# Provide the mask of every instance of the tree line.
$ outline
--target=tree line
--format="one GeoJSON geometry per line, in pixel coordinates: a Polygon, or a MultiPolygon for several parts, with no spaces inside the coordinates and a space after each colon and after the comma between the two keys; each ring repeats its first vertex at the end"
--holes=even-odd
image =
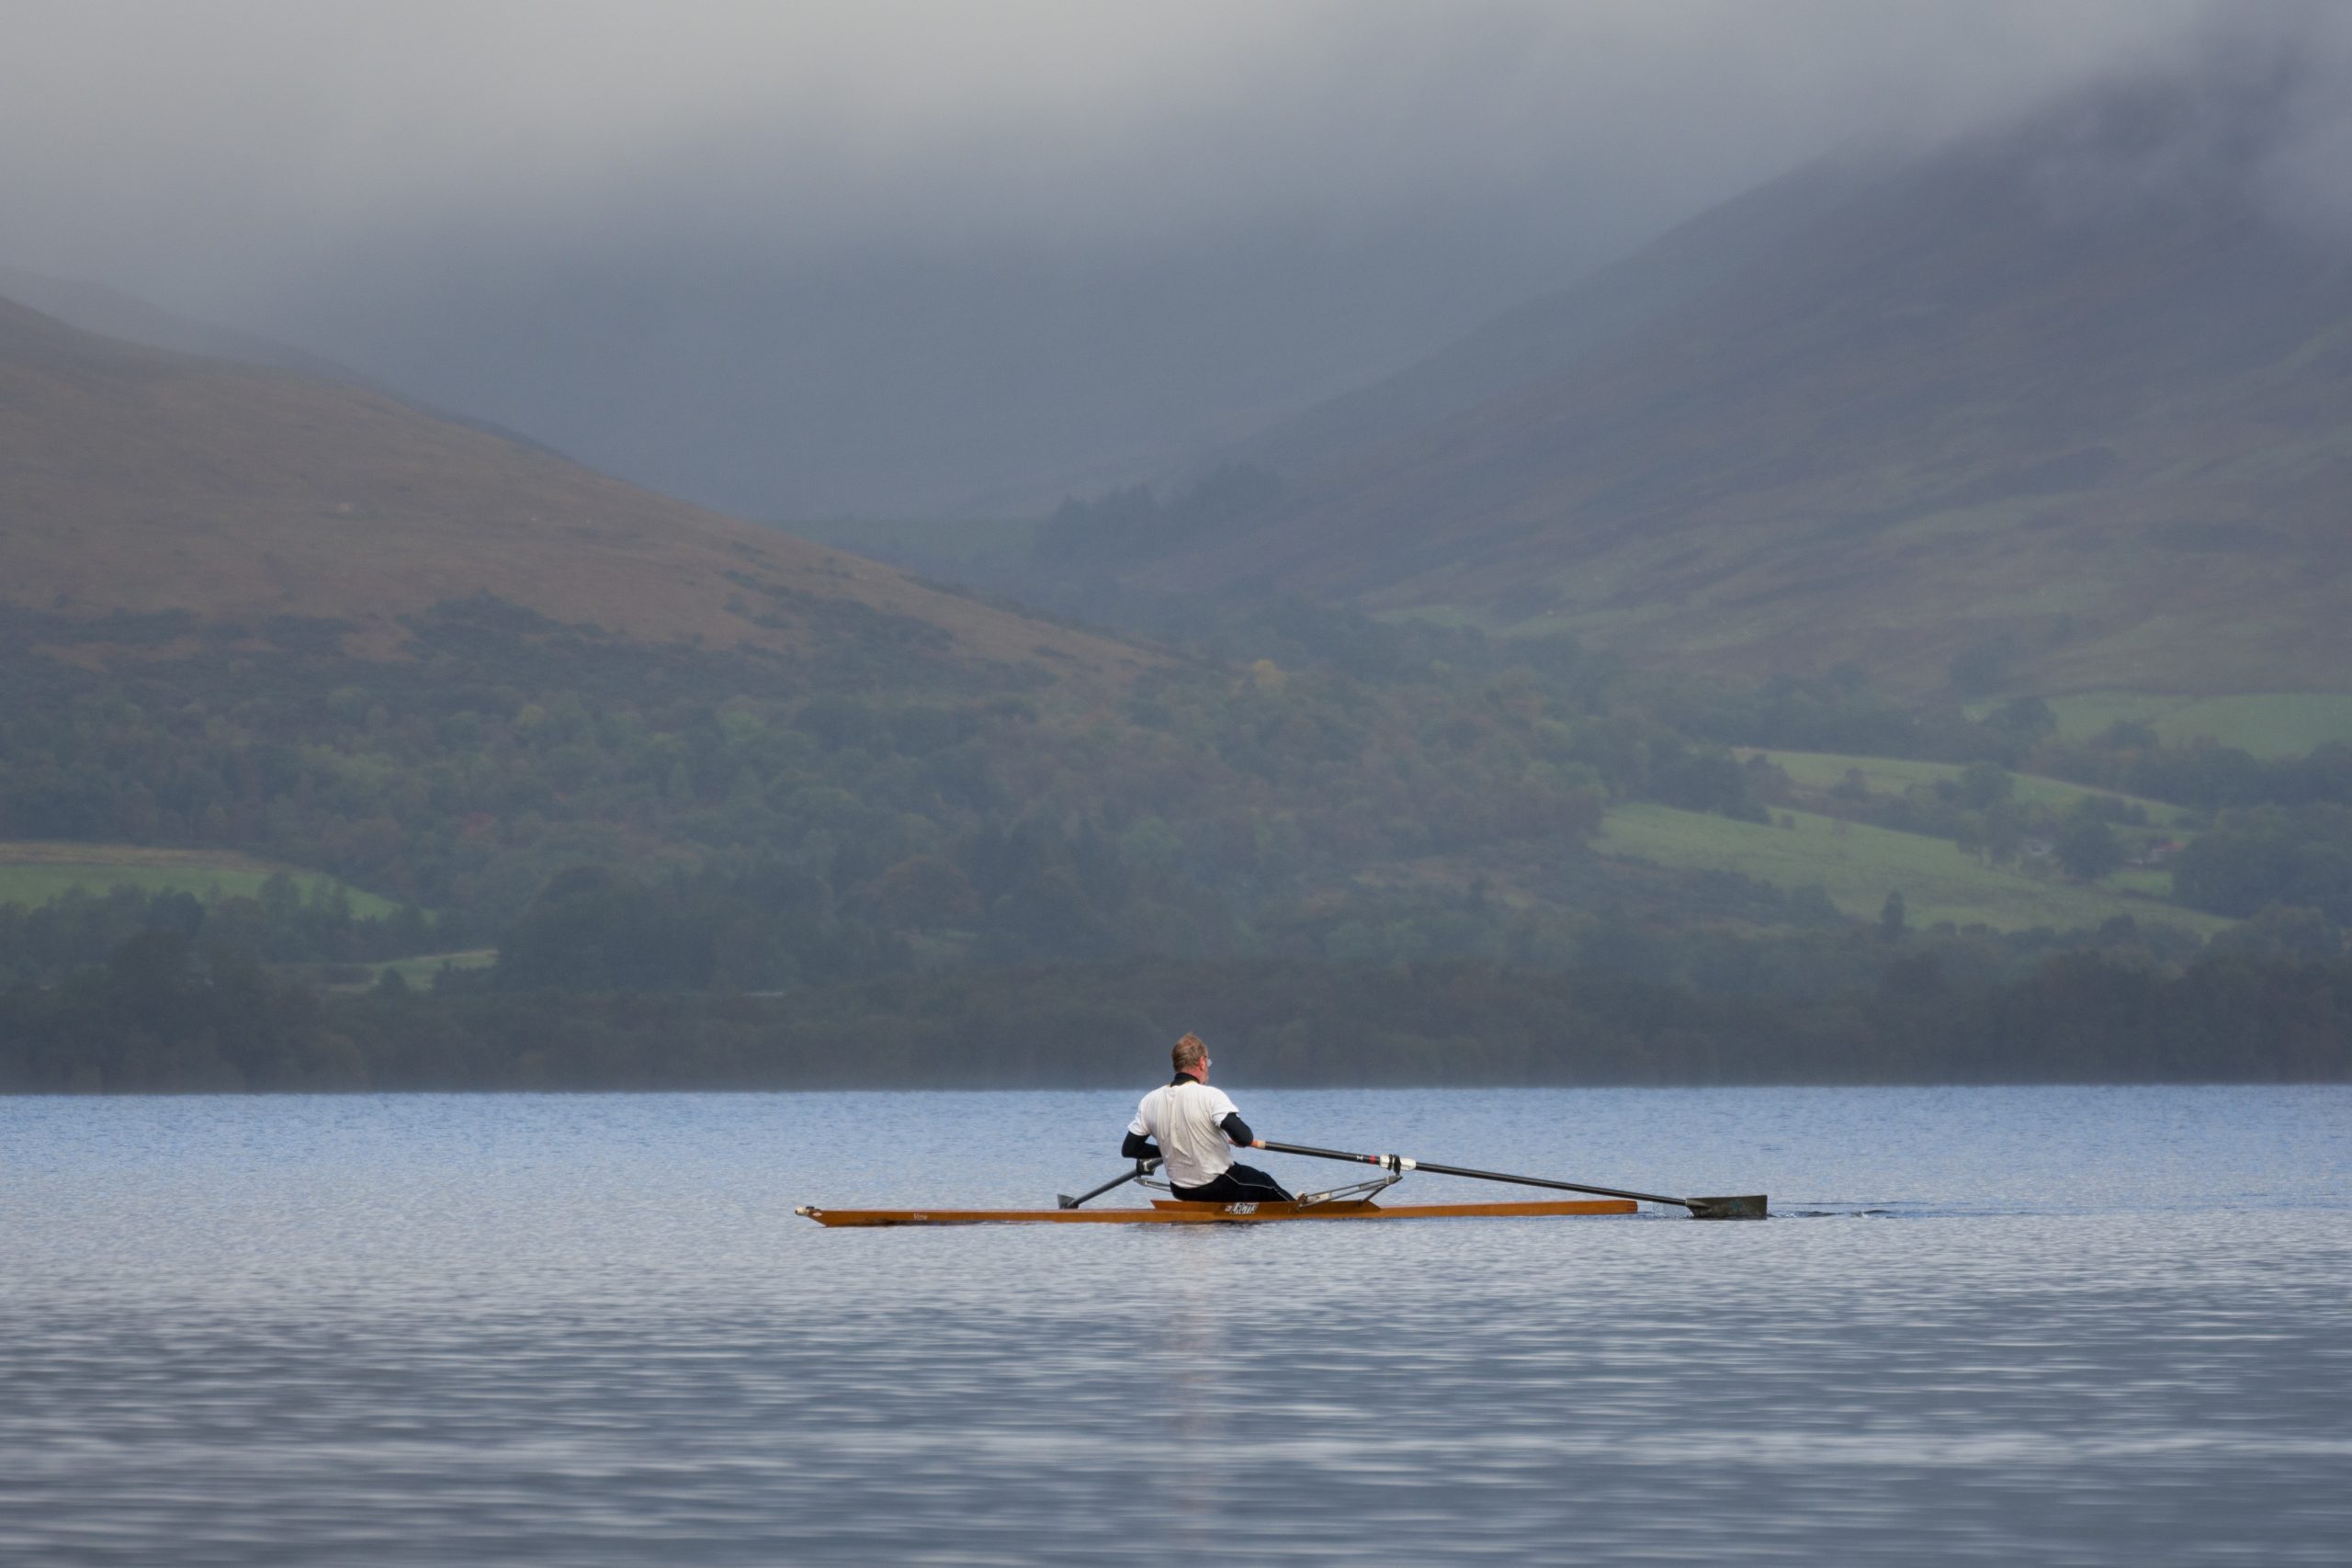
{"type": "MultiPolygon", "coordinates": [[[[1733,744],[1938,753],[1966,764],[1951,781],[1840,807],[1997,855],[2029,831],[2057,835],[2072,868],[2092,875],[2134,808],[2097,794],[2064,814],[2017,803],[2008,769],[2067,763],[2043,704],[1899,713],[1854,672],[1738,690],[1633,671],[1564,637],[1506,643],[1459,628],[1390,624],[1294,600],[1211,604],[1134,593],[1108,608],[1166,655],[1157,669],[1115,689],[1071,690],[1019,671],[943,673],[922,636],[859,635],[804,667],[690,648],[630,649],[488,600],[444,606],[415,623],[415,657],[390,664],[345,657],[332,626],[287,620],[182,657],[93,669],[32,652],[67,631],[32,612],[0,613],[0,836],[218,845],[331,872],[401,904],[379,920],[284,883],[213,905],[126,891],[0,912],[0,1052],[19,1089],[486,1087],[528,1083],[820,1083],[837,1057],[879,1083],[959,1073],[971,1040],[990,1082],[1092,1071],[1081,1043],[1164,1022],[1163,998],[1241,997],[1225,1021],[1304,1075],[1386,1074],[1378,1081],[1636,1081],[1575,1075],[1620,1072],[1728,1082],[1726,1062],[1767,1062],[1782,1081],[2069,1074],[2328,1077],[2340,1071],[2323,1017],[2351,906],[2352,840],[2327,755],[2252,774],[2310,798],[2218,808],[2175,873],[2183,900],[2250,919],[2211,953],[2165,931],[1919,933],[1847,921],[1818,889],[1604,865],[1586,844],[1607,805],[1641,798],[1761,821],[1787,799],[1785,776],[1734,755],[1733,744]],[[392,976],[365,997],[318,992],[281,970],[495,944],[496,966],[419,993],[392,976]],[[2229,993],[2285,1031],[2227,1044],[2212,998],[2229,993]],[[2136,1055],[2093,1007],[2170,1043],[2136,1055]]],[[[108,625],[116,642],[187,640],[188,626],[108,625]]],[[[2086,750],[2116,779],[2115,755],[2149,750],[2123,734],[2086,750]]]]}
{"type": "Polygon", "coordinates": [[[154,931],[128,943],[107,970],[54,988],[0,991],[0,1089],[34,1092],[1134,1086],[1178,1032],[1199,1031],[1253,1083],[1306,1085],[1718,1084],[2129,1081],[2343,1081],[2352,1077],[2352,964],[2221,953],[2168,972],[2095,949],[2052,953],[2017,979],[1986,981],[1918,953],[1888,958],[1871,984],[1813,995],[1737,994],[1596,970],[1532,971],[1472,959],[1382,966],[1265,959],[1211,964],[1145,961],[966,970],[909,979],[834,983],[773,997],[738,993],[416,992],[393,983],[359,996],[322,998],[175,932],[154,931]]]}
{"type": "Polygon", "coordinates": [[[103,892],[75,888],[38,906],[0,903],[0,984],[59,984],[78,971],[106,964],[124,943],[149,931],[178,931],[192,937],[205,931],[212,942],[259,962],[275,964],[358,964],[464,945],[470,932],[448,921],[435,921],[414,907],[401,907],[384,916],[359,917],[342,889],[321,886],[306,891],[288,874],[267,877],[255,893],[205,900],[183,890],[149,891],[126,885],[103,892]]]}

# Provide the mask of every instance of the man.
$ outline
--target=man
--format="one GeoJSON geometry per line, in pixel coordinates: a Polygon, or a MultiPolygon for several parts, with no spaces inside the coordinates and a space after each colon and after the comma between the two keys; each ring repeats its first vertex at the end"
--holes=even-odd
{"type": "Polygon", "coordinates": [[[1145,1096],[1123,1142],[1122,1157],[1138,1160],[1159,1159],[1176,1199],[1197,1201],[1287,1201],[1293,1197],[1265,1172],[1234,1162],[1231,1146],[1261,1147],[1228,1097],[1208,1084],[1211,1062],[1202,1040],[1187,1032],[1170,1052],[1175,1075],[1170,1083],[1145,1096]]]}

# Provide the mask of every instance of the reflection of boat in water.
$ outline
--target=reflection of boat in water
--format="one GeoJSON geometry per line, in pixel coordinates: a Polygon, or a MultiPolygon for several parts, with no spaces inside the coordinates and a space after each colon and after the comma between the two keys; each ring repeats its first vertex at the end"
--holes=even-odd
{"type": "Polygon", "coordinates": [[[901,1210],[799,1208],[795,1212],[832,1228],[1041,1223],[1124,1224],[1256,1224],[1301,1220],[1346,1220],[1538,1217],[1622,1215],[1636,1213],[1638,1205],[1631,1200],[1540,1201],[1381,1206],[1363,1197],[1342,1201],[1219,1203],[1156,1200],[1150,1209],[957,1210],[901,1210]]]}

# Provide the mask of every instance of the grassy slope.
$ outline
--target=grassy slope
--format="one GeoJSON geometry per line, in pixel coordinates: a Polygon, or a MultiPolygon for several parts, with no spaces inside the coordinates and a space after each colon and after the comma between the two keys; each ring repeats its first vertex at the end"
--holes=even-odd
{"type": "Polygon", "coordinates": [[[255,896],[271,875],[287,874],[305,895],[342,887],[356,915],[368,917],[389,915],[396,906],[381,897],[338,883],[334,878],[226,851],[204,851],[22,840],[0,843],[0,902],[39,907],[76,889],[98,895],[126,885],[145,892],[185,891],[208,900],[232,896],[255,896]]]}
{"type": "Polygon", "coordinates": [[[1982,923],[2001,930],[2093,927],[2119,914],[2209,935],[2232,922],[2101,886],[2085,887],[1977,863],[1945,841],[1859,825],[1845,825],[1810,813],[1792,813],[1795,829],[1752,824],[1645,803],[1611,809],[1595,843],[1603,853],[1644,860],[1674,869],[1733,871],[1792,889],[1818,883],[1842,910],[1860,918],[1875,917],[1889,892],[1901,890],[1913,925],[1982,923]]]}
{"type": "MultiPolygon", "coordinates": [[[[347,966],[357,973],[357,978],[341,979],[325,985],[328,989],[342,992],[364,991],[378,984],[387,972],[397,973],[413,989],[430,990],[443,967],[462,971],[483,969],[494,964],[498,956],[496,949],[478,949],[423,955],[382,963],[347,966]]],[[[327,970],[330,966],[307,966],[311,973],[327,970]]]]}
{"type": "Polygon", "coordinates": [[[370,967],[378,974],[387,970],[397,972],[413,986],[429,986],[439,970],[445,967],[461,971],[486,968],[497,962],[497,949],[477,949],[451,953],[429,954],[390,962],[370,967]]]}
{"type": "Polygon", "coordinates": [[[2258,756],[2298,756],[2329,741],[2352,741],[2352,694],[2322,692],[2252,693],[2199,698],[2122,690],[2086,692],[2050,700],[2063,734],[2071,739],[2091,739],[2119,721],[2147,724],[2165,740],[2177,744],[2206,740],[2242,749],[2258,756]]]}
{"type": "MultiPolygon", "coordinates": [[[[1957,764],[1838,754],[1798,752],[1754,749],[1741,751],[1743,758],[1759,753],[1782,769],[1802,789],[1826,790],[1841,783],[1849,769],[1859,769],[1872,794],[1899,794],[1910,787],[1958,777],[1964,770],[1957,764]]],[[[2015,799],[2064,811],[2086,795],[2107,794],[2068,782],[2026,774],[2013,774],[2015,799]]],[[[2151,799],[2120,795],[2124,801],[2145,808],[2152,825],[2171,826],[2183,815],[2181,808],[2151,799]]]]}

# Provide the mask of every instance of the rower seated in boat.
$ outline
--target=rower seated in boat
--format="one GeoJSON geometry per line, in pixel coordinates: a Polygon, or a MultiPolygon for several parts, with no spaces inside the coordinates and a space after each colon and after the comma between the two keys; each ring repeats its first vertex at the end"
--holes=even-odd
{"type": "Polygon", "coordinates": [[[1233,1146],[1263,1147],[1240,1117],[1231,1099],[1208,1084],[1211,1062],[1203,1041],[1189,1032],[1175,1044],[1170,1056],[1176,1073],[1170,1082],[1144,1096],[1121,1147],[1124,1158],[1161,1161],[1174,1198],[1193,1201],[1288,1201],[1293,1197],[1265,1172],[1234,1161],[1233,1146]]]}

